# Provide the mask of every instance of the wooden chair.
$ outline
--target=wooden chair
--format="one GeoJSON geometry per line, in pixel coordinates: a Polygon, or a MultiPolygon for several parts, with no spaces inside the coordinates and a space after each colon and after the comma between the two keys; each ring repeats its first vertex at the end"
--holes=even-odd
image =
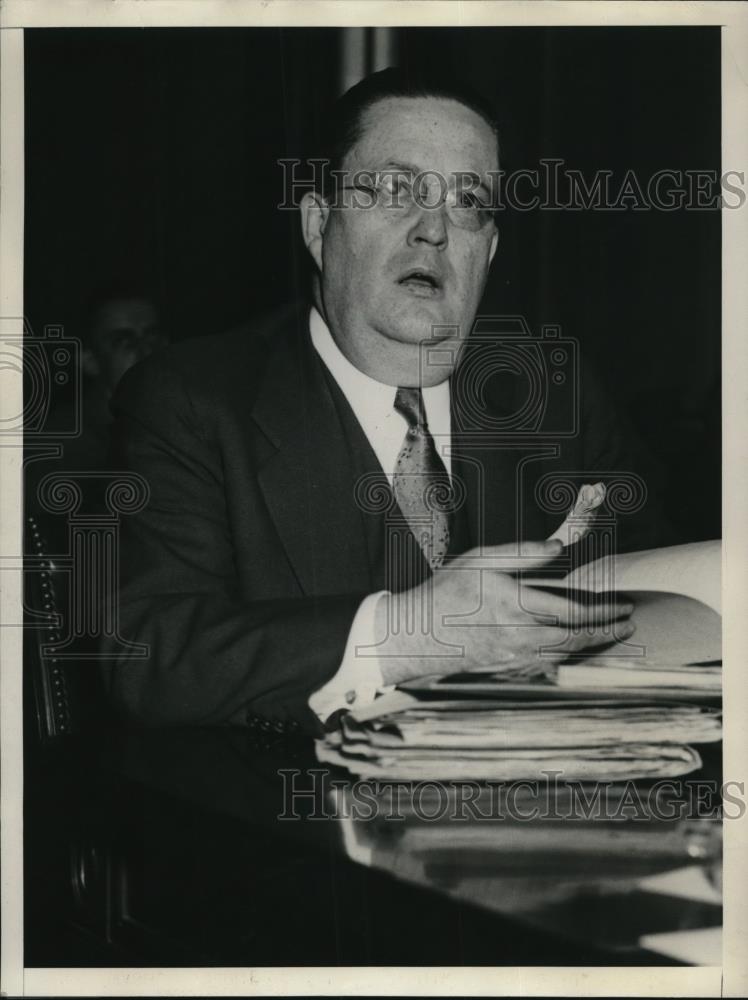
{"type": "Polygon", "coordinates": [[[28,712],[26,726],[32,724],[42,746],[51,741],[76,734],[86,729],[100,725],[111,717],[96,660],[78,659],[56,655],[56,647],[65,633],[67,618],[71,614],[67,574],[56,565],[54,555],[47,542],[49,531],[41,514],[29,511],[26,518],[25,557],[26,562],[25,585],[26,620],[24,651],[24,670],[28,712]]]}

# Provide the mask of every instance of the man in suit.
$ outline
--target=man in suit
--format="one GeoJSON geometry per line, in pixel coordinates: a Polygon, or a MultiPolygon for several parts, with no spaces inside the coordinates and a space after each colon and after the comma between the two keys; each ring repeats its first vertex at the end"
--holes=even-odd
{"type": "MultiPolygon", "coordinates": [[[[123,380],[114,404],[120,461],[146,479],[151,494],[144,510],[123,520],[119,605],[122,637],[146,645],[148,658],[111,660],[105,671],[112,698],[126,714],[148,724],[263,723],[317,730],[337,709],[371,699],[379,687],[416,676],[498,665],[530,675],[544,672],[567,653],[603,642],[603,629],[616,619],[619,638],[631,634],[630,605],[572,609],[559,596],[524,586],[516,571],[543,568],[561,556],[561,543],[545,541],[565,517],[541,498],[555,475],[594,483],[631,466],[622,435],[593,380],[569,378],[563,392],[541,385],[541,423],[530,433],[515,417],[525,411],[526,375],[512,370],[481,338],[465,350],[499,237],[489,202],[491,173],[498,170],[498,138],[491,111],[480,99],[454,83],[414,81],[390,69],[366,79],[342,97],[332,118],[331,159],[337,186],[307,193],[300,204],[303,235],[315,266],[312,301],[262,329],[180,343],[140,364],[123,380]],[[569,636],[565,627],[572,614],[590,628],[569,636]],[[501,376],[486,381],[485,354],[501,376]]],[[[631,535],[629,547],[647,547],[653,535],[631,535]]],[[[637,525],[654,526],[645,509],[637,525]]]]}

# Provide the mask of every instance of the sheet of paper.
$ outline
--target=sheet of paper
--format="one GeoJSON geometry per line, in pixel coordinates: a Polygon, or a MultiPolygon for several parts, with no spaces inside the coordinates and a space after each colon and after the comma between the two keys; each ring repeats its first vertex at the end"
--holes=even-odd
{"type": "Polygon", "coordinates": [[[595,747],[555,749],[550,757],[547,750],[522,749],[499,751],[473,750],[420,752],[410,748],[400,751],[372,747],[366,744],[344,744],[341,738],[333,736],[316,742],[316,753],[319,761],[343,767],[362,778],[403,781],[424,780],[468,780],[483,781],[544,780],[549,770],[563,774],[565,781],[588,781],[680,776],[701,767],[701,758],[693,748],[685,745],[664,744],[654,745],[634,744],[603,748],[595,747]]]}
{"type": "Polygon", "coordinates": [[[448,697],[484,699],[488,697],[505,701],[564,701],[578,703],[584,701],[598,703],[614,701],[619,704],[630,702],[662,703],[669,704],[689,702],[699,704],[718,704],[721,699],[720,691],[707,690],[703,687],[685,688],[670,688],[651,685],[616,687],[603,686],[563,687],[551,683],[543,684],[536,683],[522,684],[508,683],[492,674],[476,672],[467,674],[421,678],[407,683],[407,691],[436,693],[448,697]]]}
{"type": "Polygon", "coordinates": [[[713,927],[701,929],[646,935],[639,940],[640,946],[654,952],[690,965],[703,966],[722,966],[722,927],[713,927]]]}
{"type": "Polygon", "coordinates": [[[713,540],[605,557],[577,568],[564,581],[569,585],[598,592],[613,589],[623,591],[656,591],[681,594],[699,601],[721,614],[721,540],[713,540]]]}
{"type": "Polygon", "coordinates": [[[675,593],[626,591],[636,605],[631,619],[637,628],[631,639],[614,644],[593,656],[602,663],[617,658],[623,659],[628,666],[677,666],[694,663],[706,663],[721,660],[721,638],[722,624],[720,615],[710,607],[696,600],[675,593]]]}
{"type": "Polygon", "coordinates": [[[720,892],[708,879],[704,867],[692,865],[647,877],[638,882],[638,888],[650,892],[687,899],[693,901],[713,904],[718,906],[722,906],[722,897],[720,892]]]}
{"type": "Polygon", "coordinates": [[[434,751],[472,749],[498,750],[547,747],[609,747],[623,743],[700,743],[717,741],[721,735],[720,712],[688,705],[634,706],[620,705],[606,706],[574,705],[568,708],[562,701],[539,709],[531,703],[482,711],[478,702],[476,707],[456,711],[449,702],[440,702],[363,723],[348,717],[342,718],[342,727],[348,744],[365,741],[375,747],[406,748],[429,748],[434,751]]]}

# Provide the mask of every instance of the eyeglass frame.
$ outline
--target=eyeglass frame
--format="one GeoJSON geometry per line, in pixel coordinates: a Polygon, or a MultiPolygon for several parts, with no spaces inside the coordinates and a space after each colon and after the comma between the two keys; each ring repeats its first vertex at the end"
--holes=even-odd
{"type": "MultiPolygon", "coordinates": [[[[448,199],[456,197],[456,192],[440,184],[440,194],[439,201],[433,205],[425,203],[419,198],[424,176],[434,176],[443,181],[443,177],[435,171],[424,171],[416,175],[417,184],[409,182],[409,204],[402,204],[400,200],[403,191],[391,191],[381,184],[381,177],[395,178],[400,182],[407,181],[412,172],[391,169],[363,173],[367,176],[374,178],[374,183],[370,185],[359,183],[338,186],[337,190],[352,190],[365,192],[373,198],[371,204],[354,206],[358,208],[370,209],[377,208],[382,209],[403,208],[408,212],[415,206],[423,210],[436,210],[445,204],[448,218],[458,228],[465,231],[479,232],[490,222],[496,223],[497,209],[483,204],[477,205],[477,213],[483,213],[483,218],[478,220],[477,225],[473,226],[462,224],[454,215],[455,205],[448,199]],[[382,194],[386,194],[395,200],[390,204],[382,204],[382,194]]],[[[471,187],[467,192],[472,194],[475,189],[471,187]]],[[[469,177],[474,180],[475,175],[470,172],[469,177]]],[[[336,204],[331,207],[341,207],[336,204]]]]}

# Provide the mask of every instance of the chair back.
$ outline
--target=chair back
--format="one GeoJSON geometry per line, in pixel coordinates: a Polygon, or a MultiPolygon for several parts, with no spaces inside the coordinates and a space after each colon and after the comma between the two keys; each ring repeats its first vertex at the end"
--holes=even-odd
{"type": "MultiPolygon", "coordinates": [[[[101,725],[111,716],[94,650],[83,642],[76,645],[76,656],[60,648],[74,612],[67,573],[56,564],[54,551],[47,542],[57,527],[37,511],[27,512],[25,524],[25,597],[24,672],[26,704],[42,744],[101,725]]],[[[32,720],[27,716],[27,727],[32,720]]]]}

